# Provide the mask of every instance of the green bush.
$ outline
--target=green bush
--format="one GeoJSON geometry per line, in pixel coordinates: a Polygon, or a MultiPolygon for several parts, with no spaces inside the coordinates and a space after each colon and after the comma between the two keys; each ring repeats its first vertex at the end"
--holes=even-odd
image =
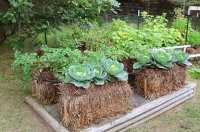
{"type": "Polygon", "coordinates": [[[200,79],[200,68],[198,67],[194,67],[189,70],[188,71],[189,76],[192,78],[196,79],[200,79]]]}
{"type": "Polygon", "coordinates": [[[145,49],[159,48],[163,47],[180,45],[184,43],[184,39],[179,31],[173,28],[168,28],[166,22],[168,21],[165,19],[165,15],[161,16],[156,16],[153,20],[153,16],[149,15],[148,14],[144,12],[143,14],[143,18],[145,19],[144,27],[142,29],[138,30],[133,27],[134,26],[129,25],[125,22],[120,20],[117,20],[113,21],[112,28],[113,32],[112,33],[113,47],[117,49],[122,49],[128,53],[134,58],[138,53],[146,51],[145,49]]]}
{"type": "MultiPolygon", "coordinates": [[[[174,20],[173,24],[173,28],[177,29],[178,30],[179,30],[184,36],[186,32],[187,22],[187,18],[178,18],[174,20]]],[[[191,21],[189,24],[189,30],[192,30],[191,21]]]]}
{"type": "Polygon", "coordinates": [[[188,38],[188,43],[192,45],[193,46],[200,46],[200,32],[196,31],[191,31],[190,33],[189,31],[188,38]]]}

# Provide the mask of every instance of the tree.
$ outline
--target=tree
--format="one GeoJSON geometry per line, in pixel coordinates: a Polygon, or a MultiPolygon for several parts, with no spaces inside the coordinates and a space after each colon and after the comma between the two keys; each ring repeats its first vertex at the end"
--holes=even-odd
{"type": "Polygon", "coordinates": [[[102,19],[102,15],[106,12],[115,12],[115,9],[119,7],[121,5],[115,0],[41,0],[7,0],[10,2],[11,8],[5,13],[0,13],[1,18],[0,21],[1,24],[17,24],[18,30],[18,34],[26,34],[26,37],[31,37],[36,36],[40,33],[44,31],[46,35],[47,30],[51,29],[52,28],[57,27],[62,24],[78,23],[80,24],[85,23],[98,22],[102,19]]]}

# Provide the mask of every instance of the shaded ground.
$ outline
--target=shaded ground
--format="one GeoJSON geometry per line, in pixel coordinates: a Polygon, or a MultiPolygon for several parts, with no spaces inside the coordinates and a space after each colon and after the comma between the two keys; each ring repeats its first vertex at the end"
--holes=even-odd
{"type": "Polygon", "coordinates": [[[47,126],[45,124],[35,113],[36,112],[32,111],[26,103],[24,103],[24,98],[28,93],[19,89],[19,80],[17,80],[17,76],[15,74],[11,68],[10,70],[9,62],[12,55],[8,55],[9,51],[6,51],[1,45],[0,47],[0,132],[51,132],[50,128],[47,126]]]}

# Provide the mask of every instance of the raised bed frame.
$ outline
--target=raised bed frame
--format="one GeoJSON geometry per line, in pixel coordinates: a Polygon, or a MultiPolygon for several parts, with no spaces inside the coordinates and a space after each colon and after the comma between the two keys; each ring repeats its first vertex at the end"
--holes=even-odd
{"type": "MultiPolygon", "coordinates": [[[[196,85],[195,83],[190,83],[186,85],[183,88],[178,91],[173,92],[170,94],[157,99],[153,101],[147,100],[137,95],[133,95],[133,100],[137,102],[140,106],[134,109],[127,114],[120,117],[114,120],[110,121],[106,124],[103,124],[95,126],[82,130],[80,131],[87,132],[100,132],[105,131],[109,132],[122,131],[122,132],[134,127],[151,119],[157,116],[180,104],[189,99],[195,95],[195,91],[196,85]]],[[[58,121],[49,114],[47,110],[36,102],[33,98],[29,96],[30,97],[26,97],[26,101],[46,122],[54,131],[59,132],[68,132],[69,130],[61,125],[58,121]]]]}

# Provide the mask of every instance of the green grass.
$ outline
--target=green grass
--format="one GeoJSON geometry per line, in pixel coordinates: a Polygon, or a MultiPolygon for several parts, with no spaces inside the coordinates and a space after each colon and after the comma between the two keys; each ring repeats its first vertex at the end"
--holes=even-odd
{"type": "Polygon", "coordinates": [[[31,93],[24,91],[19,88],[20,82],[18,75],[10,68],[10,64],[13,60],[12,51],[6,50],[9,48],[6,46],[2,46],[1,44],[0,49],[0,132],[49,132],[50,130],[44,123],[35,113],[35,112],[30,109],[26,103],[24,103],[25,99],[25,95],[26,96],[31,93]]]}
{"type": "Polygon", "coordinates": [[[188,70],[188,74],[191,78],[196,79],[200,79],[200,67],[198,66],[193,66],[192,68],[188,70]]]}
{"type": "Polygon", "coordinates": [[[154,119],[151,120],[135,128],[130,129],[131,132],[161,132],[159,131],[166,132],[195,132],[200,131],[200,80],[196,80],[192,79],[194,80],[189,80],[195,82],[198,84],[196,96],[192,99],[177,107],[154,119]]]}

